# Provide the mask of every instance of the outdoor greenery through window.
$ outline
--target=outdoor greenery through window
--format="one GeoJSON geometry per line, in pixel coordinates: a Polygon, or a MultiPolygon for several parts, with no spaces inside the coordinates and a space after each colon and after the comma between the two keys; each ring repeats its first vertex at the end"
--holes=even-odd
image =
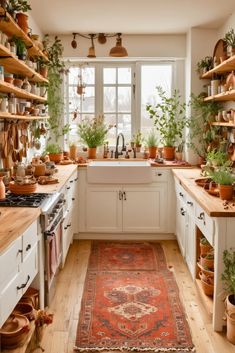
{"type": "Polygon", "coordinates": [[[156,87],[160,85],[170,96],[172,91],[173,66],[171,62],[167,63],[153,62],[155,63],[132,63],[128,62],[124,63],[79,63],[70,67],[68,76],[65,82],[65,108],[66,122],[70,123],[71,130],[68,137],[68,143],[74,142],[79,143],[79,139],[77,133],[77,125],[85,118],[91,119],[99,115],[104,115],[105,124],[114,126],[108,131],[107,140],[110,146],[115,146],[117,135],[122,132],[128,144],[135,133],[140,130],[145,137],[153,125],[153,121],[149,117],[145,107],[147,103],[153,104],[157,102],[157,94],[156,87]]]}

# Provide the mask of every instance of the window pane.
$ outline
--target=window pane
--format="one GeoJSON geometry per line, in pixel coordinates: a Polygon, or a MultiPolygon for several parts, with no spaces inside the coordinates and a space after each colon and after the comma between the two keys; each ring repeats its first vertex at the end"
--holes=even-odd
{"type": "Polygon", "coordinates": [[[89,67],[87,67],[82,69],[82,81],[86,84],[90,84],[94,85],[95,83],[95,68],[89,67]]]}
{"type": "Polygon", "coordinates": [[[104,84],[115,84],[116,82],[116,68],[104,68],[103,70],[103,74],[104,84]]]}
{"type": "Polygon", "coordinates": [[[84,97],[82,101],[82,112],[95,112],[95,98],[94,87],[86,87],[85,89],[85,93],[84,97]]]}
{"type": "Polygon", "coordinates": [[[121,84],[131,84],[131,68],[118,68],[118,83],[121,84]]]}
{"type": "Polygon", "coordinates": [[[158,100],[156,93],[156,86],[161,86],[170,96],[172,87],[172,65],[142,65],[141,70],[141,130],[145,136],[153,125],[153,121],[149,117],[149,115],[146,110],[146,104],[156,104],[158,100]]]}
{"type": "Polygon", "coordinates": [[[109,112],[115,112],[116,110],[116,88],[114,87],[104,87],[104,98],[103,109],[104,113],[109,112]]]}
{"type": "Polygon", "coordinates": [[[71,67],[70,66],[69,73],[69,84],[77,84],[78,78],[79,68],[71,67]]]}
{"type": "Polygon", "coordinates": [[[80,96],[76,94],[74,94],[74,90],[73,87],[70,87],[69,90],[69,111],[75,111],[73,110],[78,109],[80,110],[81,108],[81,96],[80,96]]]}
{"type": "Polygon", "coordinates": [[[116,144],[116,114],[105,114],[105,122],[107,125],[111,125],[114,126],[110,129],[109,130],[107,136],[107,141],[108,141],[110,146],[115,146],[116,144]]]}
{"type": "Polygon", "coordinates": [[[123,134],[125,138],[125,144],[129,143],[131,139],[131,114],[120,114],[118,115],[118,119],[117,132],[119,133],[123,133],[123,134]]]}
{"type": "Polygon", "coordinates": [[[118,112],[131,112],[131,87],[119,87],[118,90],[118,112]]]}

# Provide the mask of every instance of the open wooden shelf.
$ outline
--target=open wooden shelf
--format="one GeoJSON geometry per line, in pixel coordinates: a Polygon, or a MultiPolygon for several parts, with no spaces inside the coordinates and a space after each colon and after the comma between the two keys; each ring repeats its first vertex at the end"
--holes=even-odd
{"type": "Polygon", "coordinates": [[[212,122],[211,125],[215,126],[228,127],[235,128],[235,124],[230,122],[212,122]]]}
{"type": "Polygon", "coordinates": [[[8,73],[19,74],[28,77],[30,81],[47,83],[48,81],[47,79],[42,76],[34,70],[27,66],[24,61],[20,60],[4,46],[0,43],[0,65],[4,66],[5,71],[10,72],[8,73]]]}
{"type": "Polygon", "coordinates": [[[22,39],[25,43],[28,50],[29,55],[32,56],[39,56],[43,57],[47,62],[49,60],[48,59],[46,55],[36,46],[32,40],[18,25],[10,15],[9,13],[5,12],[5,11],[1,6],[0,9],[0,30],[10,37],[14,35],[22,39]]]}
{"type": "Polygon", "coordinates": [[[42,102],[46,102],[46,98],[28,92],[22,89],[18,88],[12,84],[6,83],[8,82],[2,81],[0,79],[0,92],[7,93],[12,93],[18,98],[31,99],[36,100],[42,102]]]}
{"type": "Polygon", "coordinates": [[[0,121],[1,119],[16,120],[24,120],[28,121],[37,120],[42,120],[49,119],[49,116],[40,116],[22,115],[12,114],[8,113],[0,112],[0,121]]]}
{"type": "Polygon", "coordinates": [[[202,300],[202,302],[209,316],[212,318],[213,312],[213,297],[207,296],[204,292],[202,288],[201,282],[200,279],[196,279],[195,284],[196,282],[196,287],[200,296],[202,300]]]}
{"type": "Polygon", "coordinates": [[[224,61],[220,64],[215,67],[207,72],[200,77],[203,79],[208,79],[212,78],[214,74],[219,73],[223,73],[230,72],[235,69],[235,55],[233,55],[233,56],[224,61]]]}
{"type": "Polygon", "coordinates": [[[230,101],[234,100],[235,102],[235,90],[233,89],[234,90],[227,91],[223,93],[218,94],[213,96],[206,97],[204,100],[205,102],[212,101],[230,101]]]}

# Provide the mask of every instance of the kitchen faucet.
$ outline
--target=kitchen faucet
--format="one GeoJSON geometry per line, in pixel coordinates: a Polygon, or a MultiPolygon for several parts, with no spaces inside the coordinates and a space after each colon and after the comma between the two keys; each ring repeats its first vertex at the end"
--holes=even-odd
{"type": "Polygon", "coordinates": [[[117,159],[119,155],[122,155],[122,151],[126,151],[125,141],[124,139],[124,135],[121,133],[119,133],[117,137],[116,143],[115,158],[117,159]],[[122,137],[122,148],[121,152],[118,152],[119,140],[120,137],[122,137]]]}

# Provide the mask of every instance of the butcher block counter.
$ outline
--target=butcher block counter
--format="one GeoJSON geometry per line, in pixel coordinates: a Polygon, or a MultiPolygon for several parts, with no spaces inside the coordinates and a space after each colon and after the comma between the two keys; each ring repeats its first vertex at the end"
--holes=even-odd
{"type": "Polygon", "coordinates": [[[200,174],[201,170],[197,168],[193,169],[173,169],[172,171],[174,176],[178,179],[185,190],[196,200],[209,216],[214,217],[235,217],[235,200],[228,202],[228,205],[224,206],[224,201],[218,197],[210,195],[206,190],[199,186],[195,183],[195,179],[202,177],[200,174]]]}
{"type": "Polygon", "coordinates": [[[10,207],[1,207],[0,210],[0,253],[10,245],[17,237],[21,236],[30,225],[39,217],[40,213],[40,208],[32,208],[10,207]]]}

